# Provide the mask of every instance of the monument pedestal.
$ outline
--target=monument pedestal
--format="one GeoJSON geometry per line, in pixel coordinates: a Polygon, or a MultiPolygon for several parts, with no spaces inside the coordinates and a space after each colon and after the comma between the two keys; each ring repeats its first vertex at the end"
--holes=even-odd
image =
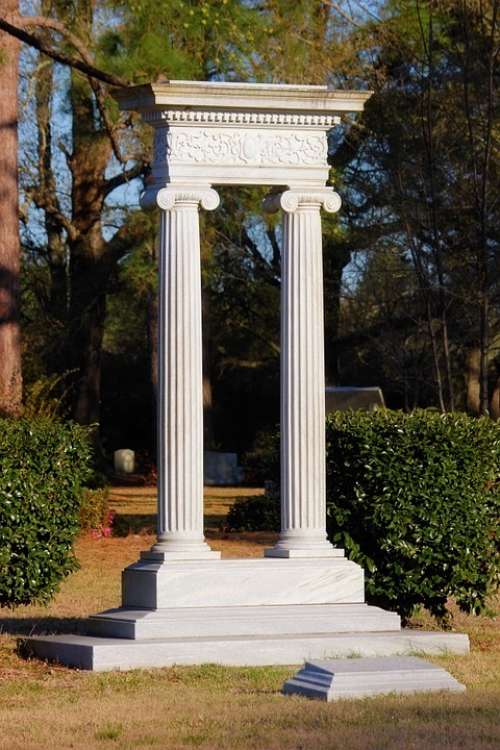
{"type": "Polygon", "coordinates": [[[225,665],[249,666],[301,663],[305,660],[352,656],[390,656],[417,653],[425,654],[468,653],[468,637],[460,634],[401,630],[399,616],[364,603],[363,570],[343,557],[340,549],[336,558],[285,559],[274,558],[229,560],[154,561],[152,553],[144,553],[143,558],[123,572],[123,606],[91,617],[85,625],[85,635],[32,636],[23,642],[32,654],[70,666],[99,671],[195,664],[210,662],[225,665]]]}
{"type": "Polygon", "coordinates": [[[167,561],[162,562],[151,559],[151,553],[143,553],[140,561],[130,566],[123,573],[122,586],[122,607],[153,609],[196,607],[216,608],[221,607],[326,604],[364,603],[364,577],[362,567],[344,558],[342,550],[337,550],[339,557],[327,559],[248,559],[167,561]]]}

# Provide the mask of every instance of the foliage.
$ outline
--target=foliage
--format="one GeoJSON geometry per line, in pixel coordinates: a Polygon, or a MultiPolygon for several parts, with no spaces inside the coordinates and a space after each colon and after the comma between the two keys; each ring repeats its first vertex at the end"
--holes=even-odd
{"type": "MultiPolygon", "coordinates": [[[[444,616],[447,599],[452,595],[463,610],[479,611],[498,575],[500,558],[496,526],[500,510],[500,426],[486,418],[475,419],[459,413],[442,415],[434,411],[395,412],[379,410],[373,413],[357,412],[336,413],[327,419],[327,506],[329,539],[365,569],[367,598],[372,602],[398,612],[407,618],[418,604],[425,606],[436,616],[444,616]]],[[[232,527],[249,529],[276,529],[277,499],[272,497],[248,500],[235,506],[228,519],[232,527]]],[[[275,473],[267,478],[278,480],[279,437],[269,436],[263,455],[266,467],[275,473]]]]}
{"type": "Polygon", "coordinates": [[[167,79],[175,76],[188,79],[209,78],[223,73],[227,76],[240,78],[248,72],[250,62],[260,35],[269,33],[261,15],[252,5],[244,0],[171,0],[167,3],[158,3],[151,0],[112,0],[110,4],[116,8],[125,22],[118,28],[110,26],[100,38],[101,60],[106,66],[136,82],[148,82],[163,74],[167,79]]]}
{"type": "Polygon", "coordinates": [[[109,491],[107,487],[96,489],[86,489],[83,491],[80,505],[80,526],[82,530],[92,530],[100,532],[110,527],[110,520],[109,497],[109,491]]]}
{"type": "Polygon", "coordinates": [[[80,527],[79,519],[82,485],[90,474],[91,449],[86,429],[72,423],[64,423],[44,418],[29,420],[24,418],[17,421],[0,420],[0,606],[15,606],[35,601],[46,602],[56,593],[60,580],[76,568],[76,562],[72,550],[72,542],[80,527]]]}
{"type": "Polygon", "coordinates": [[[227,525],[230,529],[250,531],[278,531],[280,528],[280,503],[279,494],[274,493],[266,494],[265,495],[250,497],[246,499],[237,501],[231,508],[227,516],[227,525]]]}
{"type": "Polygon", "coordinates": [[[33,419],[44,417],[49,419],[60,418],[65,416],[67,409],[66,399],[68,392],[68,388],[64,386],[69,373],[64,373],[60,375],[55,374],[48,376],[43,376],[34,381],[30,382],[25,389],[24,394],[24,409],[23,414],[26,419],[33,419]]]}
{"type": "MultiPolygon", "coordinates": [[[[352,250],[387,254],[387,248],[397,248],[413,273],[412,296],[400,297],[396,284],[391,297],[394,315],[386,319],[386,306],[374,303],[366,326],[361,318],[344,321],[342,333],[345,362],[345,383],[365,381],[399,391],[398,405],[437,405],[442,411],[462,409],[499,417],[500,362],[497,357],[500,322],[498,275],[499,226],[498,179],[498,108],[494,105],[499,72],[496,57],[500,32],[497,2],[408,0],[390,0],[385,5],[379,22],[368,24],[347,38],[339,66],[352,76],[358,60],[357,74],[375,93],[367,104],[362,124],[355,127],[333,155],[333,164],[345,166],[342,174],[344,206],[358,235],[352,250]],[[376,357],[382,340],[390,360],[399,358],[402,367],[388,367],[376,357]],[[468,355],[477,353],[478,368],[466,367],[468,355]]],[[[349,296],[358,297],[356,272],[349,296]]]]}
{"type": "Polygon", "coordinates": [[[495,528],[500,508],[498,478],[500,467],[500,427],[488,419],[474,419],[462,414],[441,414],[431,411],[418,411],[408,414],[382,410],[369,414],[361,412],[338,413],[330,417],[327,424],[327,499],[329,535],[334,543],[345,548],[349,557],[362,565],[367,573],[366,592],[371,601],[409,616],[416,605],[422,604],[437,616],[444,616],[447,598],[453,596],[461,608],[475,612],[482,607],[498,570],[499,558],[495,528]]]}

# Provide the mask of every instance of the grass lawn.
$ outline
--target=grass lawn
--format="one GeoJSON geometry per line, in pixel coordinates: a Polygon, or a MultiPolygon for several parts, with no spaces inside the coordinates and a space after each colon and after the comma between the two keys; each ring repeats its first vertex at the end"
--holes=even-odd
{"type": "MultiPolygon", "coordinates": [[[[64,582],[58,595],[49,607],[28,607],[0,613],[0,749],[17,750],[74,748],[78,750],[158,748],[162,750],[197,747],[214,750],[310,750],[392,750],[420,750],[456,748],[462,750],[498,750],[500,746],[500,652],[498,599],[491,602],[491,610],[483,617],[469,617],[456,612],[454,627],[471,635],[472,655],[435,659],[469,688],[464,695],[433,694],[401,698],[392,696],[331,704],[280,696],[280,686],[295,668],[224,668],[211,665],[105,674],[92,674],[20,658],[15,652],[15,635],[54,624],[71,631],[88,614],[120,604],[120,570],[153,542],[153,537],[145,532],[120,538],[96,539],[86,536],[79,539],[76,549],[82,568],[64,582]]],[[[211,544],[226,556],[257,556],[276,538],[271,534],[224,534],[218,528],[235,496],[224,490],[210,490],[206,499],[208,534],[211,544]]],[[[128,488],[114,492],[113,503],[121,515],[141,517],[136,527],[146,526],[154,508],[154,496],[149,489],[128,488]]],[[[436,627],[424,614],[414,621],[416,626],[436,627]]]]}

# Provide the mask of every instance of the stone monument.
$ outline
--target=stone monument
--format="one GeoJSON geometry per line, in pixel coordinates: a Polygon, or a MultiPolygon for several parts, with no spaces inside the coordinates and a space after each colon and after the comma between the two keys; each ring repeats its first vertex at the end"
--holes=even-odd
{"type": "Polygon", "coordinates": [[[371,93],[362,91],[335,91],[327,87],[184,81],[170,81],[120,90],[116,93],[121,109],[138,111],[154,129],[154,158],[151,177],[143,196],[143,206],[160,209],[158,456],[158,534],[156,543],[123,573],[122,607],[91,617],[84,636],[39,636],[28,639],[33,653],[79,667],[102,670],[210,662],[245,665],[301,663],[306,659],[356,654],[382,655],[412,652],[468,651],[466,635],[401,631],[399,616],[365,604],[363,570],[327,541],[325,490],[325,399],[321,208],[331,213],[340,209],[341,199],[328,185],[327,132],[340,124],[342,114],[361,111],[371,93]],[[203,460],[202,337],[199,210],[215,210],[220,199],[213,185],[267,185],[272,189],[263,208],[283,213],[281,340],[282,530],[277,544],[260,559],[224,560],[206,544],[203,531],[203,460]]]}

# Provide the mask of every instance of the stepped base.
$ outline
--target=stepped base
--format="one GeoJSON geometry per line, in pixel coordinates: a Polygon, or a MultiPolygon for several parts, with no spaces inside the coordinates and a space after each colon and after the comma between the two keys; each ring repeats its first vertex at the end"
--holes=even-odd
{"type": "Polygon", "coordinates": [[[461,634],[404,630],[399,632],[382,633],[311,634],[271,636],[239,636],[127,640],[127,639],[69,635],[29,637],[23,640],[23,648],[33,655],[69,666],[87,670],[104,671],[212,663],[231,666],[250,666],[289,665],[302,663],[306,660],[353,656],[390,656],[416,653],[437,655],[446,653],[465,654],[469,651],[468,637],[461,634]]]}
{"type": "Polygon", "coordinates": [[[360,698],[391,693],[401,694],[442,691],[464,692],[466,687],[455,679],[445,670],[416,657],[335,660],[322,662],[309,662],[291,679],[286,681],[283,687],[284,694],[297,694],[326,701],[332,701],[349,698],[360,698]]]}
{"type": "Polygon", "coordinates": [[[152,610],[119,608],[106,611],[88,619],[86,633],[94,636],[136,639],[159,639],[175,637],[257,636],[288,635],[307,633],[325,633],[395,631],[400,631],[400,619],[398,615],[366,604],[325,604],[327,605],[247,606],[191,608],[176,608],[152,610]]]}

